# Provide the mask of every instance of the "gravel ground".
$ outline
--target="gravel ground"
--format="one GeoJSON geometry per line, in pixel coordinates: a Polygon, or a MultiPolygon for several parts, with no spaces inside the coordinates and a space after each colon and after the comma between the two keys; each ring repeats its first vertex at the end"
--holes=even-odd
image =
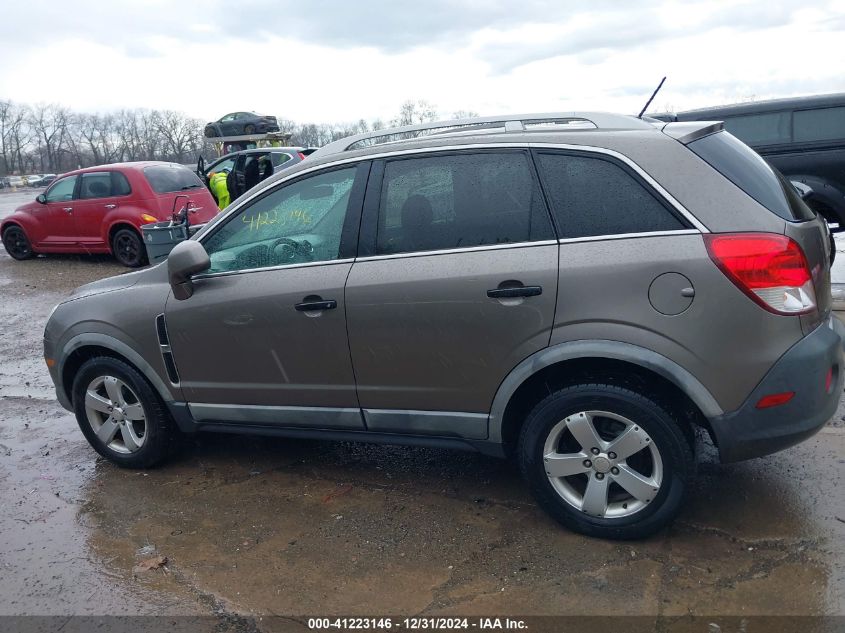
{"type": "MultiPolygon", "coordinates": [[[[51,307],[78,284],[124,272],[108,257],[44,257],[17,263],[0,250],[0,464],[1,614],[99,614],[212,615],[216,622],[257,615],[352,614],[535,614],[676,616],[845,615],[845,436],[843,404],[830,425],[808,442],[768,458],[720,466],[709,443],[699,441],[699,478],[679,519],[671,528],[646,541],[626,543],[593,540],[565,531],[538,510],[511,464],[477,455],[442,450],[225,436],[203,436],[190,440],[176,460],[149,472],[121,470],[100,459],[87,445],[72,415],[57,405],[41,355],[41,333],[51,307]],[[146,572],[136,566],[158,555],[167,563],[146,572]]],[[[0,193],[0,218],[34,193],[0,193]]]]}

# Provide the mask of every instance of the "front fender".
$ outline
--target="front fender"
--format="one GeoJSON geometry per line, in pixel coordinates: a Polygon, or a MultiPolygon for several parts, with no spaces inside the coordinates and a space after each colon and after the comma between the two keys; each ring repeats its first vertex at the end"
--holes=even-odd
{"type": "Polygon", "coordinates": [[[72,353],[84,347],[93,346],[107,349],[124,358],[144,375],[165,402],[174,402],[174,397],[154,368],[139,354],[127,344],[112,336],[100,333],[82,333],[72,337],[62,345],[57,369],[57,378],[54,378],[58,401],[67,409],[71,411],[71,395],[65,391],[63,378],[66,364],[72,353]]]}
{"type": "Polygon", "coordinates": [[[10,225],[17,225],[23,228],[27,235],[30,241],[34,243],[37,239],[38,235],[37,226],[37,221],[31,213],[21,211],[17,211],[2,219],[0,223],[0,234],[10,225]]]}
{"type": "Polygon", "coordinates": [[[723,411],[709,390],[688,371],[673,361],[651,350],[627,343],[608,340],[580,340],[563,343],[546,348],[525,359],[511,371],[501,384],[494,398],[488,420],[488,441],[499,443],[503,442],[502,427],[505,410],[510,399],[524,381],[542,369],[563,361],[580,358],[604,358],[625,361],[648,369],[667,379],[681,389],[698,407],[706,418],[722,415],[723,411]]]}

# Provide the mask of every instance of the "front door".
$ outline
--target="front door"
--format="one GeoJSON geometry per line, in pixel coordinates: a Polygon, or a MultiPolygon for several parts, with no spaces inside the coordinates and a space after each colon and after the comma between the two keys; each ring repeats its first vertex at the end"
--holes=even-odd
{"type": "Polygon", "coordinates": [[[195,418],[201,421],[246,422],[274,425],[362,429],[346,332],[344,285],[351,268],[368,164],[310,174],[273,189],[232,213],[201,241],[212,259],[210,270],[194,279],[194,294],[182,302],[169,297],[166,308],[166,322],[183,393],[195,418]]]}
{"type": "Polygon", "coordinates": [[[45,193],[46,203],[43,207],[38,207],[34,213],[38,214],[39,235],[33,238],[33,241],[49,247],[75,246],[78,242],[74,212],[75,206],[74,192],[78,176],[70,176],[56,181],[45,193]]]}
{"type": "Polygon", "coordinates": [[[388,161],[374,165],[362,228],[361,250],[347,282],[346,305],[351,350],[361,404],[371,430],[485,437],[487,417],[496,389],[508,372],[526,357],[548,345],[556,302],[558,246],[527,151],[474,151],[388,161]]]}

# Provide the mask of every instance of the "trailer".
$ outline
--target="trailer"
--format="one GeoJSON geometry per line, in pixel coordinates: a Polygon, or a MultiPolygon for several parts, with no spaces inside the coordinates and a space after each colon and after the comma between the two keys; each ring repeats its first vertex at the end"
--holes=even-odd
{"type": "Polygon", "coordinates": [[[208,140],[214,147],[218,157],[234,152],[248,149],[276,147],[284,147],[289,145],[292,134],[284,132],[270,132],[270,133],[217,137],[208,138],[208,140]]]}

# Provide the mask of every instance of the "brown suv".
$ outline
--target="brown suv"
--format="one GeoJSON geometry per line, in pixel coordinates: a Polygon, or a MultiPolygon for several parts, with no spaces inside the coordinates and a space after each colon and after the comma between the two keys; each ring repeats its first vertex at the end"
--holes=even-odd
{"type": "Polygon", "coordinates": [[[45,330],[45,353],[61,404],[75,411],[81,429],[96,450],[119,465],[145,468],[163,460],[182,432],[217,431],[451,447],[516,458],[539,503],[563,524],[587,534],[621,538],[640,537],[665,525],[677,512],[694,472],[694,428],[707,429],[725,462],[766,455],[816,433],[835,411],[843,385],[843,350],[838,321],[830,319],[829,244],[827,229],[776,171],[715,123],[649,123],[626,115],[582,114],[492,117],[380,131],[335,142],[249,192],[156,267],[84,286],[56,308],[45,330]]]}

